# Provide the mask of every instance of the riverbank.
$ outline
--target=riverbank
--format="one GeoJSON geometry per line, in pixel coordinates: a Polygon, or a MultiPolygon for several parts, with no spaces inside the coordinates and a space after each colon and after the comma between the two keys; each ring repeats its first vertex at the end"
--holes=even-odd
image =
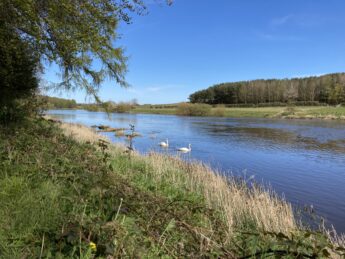
{"type": "MultiPolygon", "coordinates": [[[[215,106],[195,104],[194,106],[204,106],[201,111],[196,107],[196,113],[188,111],[187,113],[180,109],[181,104],[170,104],[168,105],[135,105],[129,106],[119,112],[119,109],[108,110],[108,112],[121,113],[144,114],[178,115],[192,116],[215,117],[242,118],[264,118],[295,119],[315,119],[338,120],[345,121],[345,106],[288,106],[266,107],[235,107],[215,106]]],[[[59,108],[57,109],[75,110],[79,109],[96,112],[102,111],[107,112],[101,105],[84,105],[82,106],[78,106],[74,108],[59,108]]],[[[193,106],[193,104],[185,104],[189,105],[193,106]]]]}
{"type": "Polygon", "coordinates": [[[323,234],[302,230],[293,215],[291,205],[272,194],[255,185],[248,189],[247,183],[234,179],[226,179],[218,175],[205,165],[199,164],[187,164],[177,158],[153,154],[142,156],[135,153],[128,155],[125,147],[108,143],[108,140],[86,127],[72,124],[54,123],[39,119],[11,128],[0,127],[1,148],[0,165],[0,200],[2,207],[0,214],[0,255],[8,258],[27,257],[80,257],[87,258],[112,256],[114,258],[123,256],[134,257],[222,257],[233,258],[266,255],[295,255],[300,254],[315,255],[327,255],[332,253],[329,239],[323,234]]]}
{"type": "MultiPolygon", "coordinates": [[[[241,108],[219,107],[215,107],[211,108],[209,112],[206,116],[213,116],[239,118],[273,118],[296,119],[318,119],[341,120],[345,120],[345,107],[319,106],[294,106],[292,107],[245,107],[241,108]]],[[[138,106],[131,110],[131,113],[155,114],[176,115],[178,114],[176,106],[175,108],[169,107],[167,108],[163,105],[155,105],[151,106],[138,106]]]]}

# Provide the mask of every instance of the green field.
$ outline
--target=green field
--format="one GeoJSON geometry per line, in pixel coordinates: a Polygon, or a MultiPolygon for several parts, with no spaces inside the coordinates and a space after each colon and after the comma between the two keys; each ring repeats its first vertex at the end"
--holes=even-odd
{"type": "Polygon", "coordinates": [[[152,108],[145,106],[138,106],[131,110],[131,113],[152,114],[159,114],[172,115],[176,114],[176,108],[152,108]]]}
{"type": "MultiPolygon", "coordinates": [[[[206,116],[214,116],[212,112],[218,109],[223,109],[223,117],[230,117],[239,118],[243,117],[262,118],[280,118],[313,119],[317,118],[322,119],[345,119],[345,107],[319,106],[296,106],[292,107],[262,107],[240,108],[216,108],[210,108],[210,113],[206,116]]],[[[177,109],[171,107],[167,108],[163,105],[159,106],[158,105],[154,106],[139,106],[135,108],[130,112],[134,113],[157,114],[166,114],[168,115],[177,114],[177,109]]]]}

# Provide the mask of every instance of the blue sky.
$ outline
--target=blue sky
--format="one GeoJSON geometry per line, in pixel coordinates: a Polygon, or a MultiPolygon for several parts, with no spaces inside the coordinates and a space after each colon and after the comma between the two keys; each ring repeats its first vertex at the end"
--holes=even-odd
{"type": "MultiPolygon", "coordinates": [[[[122,24],[119,30],[121,37],[117,44],[125,47],[129,60],[127,79],[131,87],[123,90],[114,82],[105,82],[100,92],[100,96],[103,100],[126,101],[136,98],[140,103],[173,103],[187,100],[189,94],[217,83],[264,78],[282,78],[299,77],[345,71],[345,0],[176,0],[172,6],[158,4],[153,0],[149,0],[149,14],[145,16],[135,16],[131,25],[122,24]]],[[[49,91],[49,95],[75,99],[79,102],[91,101],[83,91],[61,93],[49,91]]],[[[53,82],[57,80],[55,67],[46,68],[44,79],[53,82]]]]}

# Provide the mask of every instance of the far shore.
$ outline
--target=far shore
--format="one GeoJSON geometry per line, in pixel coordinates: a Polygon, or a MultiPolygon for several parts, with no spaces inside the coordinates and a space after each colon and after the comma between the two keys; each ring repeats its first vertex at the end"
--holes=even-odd
{"type": "MultiPolygon", "coordinates": [[[[345,107],[319,106],[295,106],[293,107],[244,107],[246,108],[213,107],[210,112],[207,116],[211,116],[216,117],[217,113],[216,114],[217,110],[222,109],[223,114],[220,114],[218,117],[246,118],[263,118],[306,119],[317,119],[340,120],[345,120],[345,107]]],[[[175,108],[157,108],[154,106],[148,107],[139,106],[130,111],[133,113],[161,114],[177,114],[177,109],[175,108]]]]}
{"type": "MultiPolygon", "coordinates": [[[[259,118],[282,119],[311,119],[334,120],[338,120],[345,121],[345,107],[325,106],[307,106],[279,107],[227,107],[220,106],[216,107],[212,107],[206,114],[200,115],[204,117],[216,117],[239,118],[259,118]]],[[[174,115],[180,115],[177,106],[165,105],[138,105],[126,112],[128,113],[137,114],[151,114],[174,115]]],[[[86,109],[82,106],[77,108],[93,111],[104,111],[104,109],[92,110],[86,109]]],[[[54,109],[60,109],[59,107],[54,109]]]]}

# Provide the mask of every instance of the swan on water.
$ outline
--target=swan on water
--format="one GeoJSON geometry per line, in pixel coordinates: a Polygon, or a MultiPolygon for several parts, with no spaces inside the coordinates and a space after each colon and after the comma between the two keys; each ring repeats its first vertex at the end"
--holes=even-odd
{"type": "Polygon", "coordinates": [[[184,147],[180,148],[178,148],[178,151],[185,152],[190,152],[191,150],[191,143],[190,145],[189,143],[188,148],[184,147]]]}
{"type": "Polygon", "coordinates": [[[166,139],[166,142],[161,142],[158,144],[162,147],[168,147],[169,145],[168,139],[166,139]]]}

